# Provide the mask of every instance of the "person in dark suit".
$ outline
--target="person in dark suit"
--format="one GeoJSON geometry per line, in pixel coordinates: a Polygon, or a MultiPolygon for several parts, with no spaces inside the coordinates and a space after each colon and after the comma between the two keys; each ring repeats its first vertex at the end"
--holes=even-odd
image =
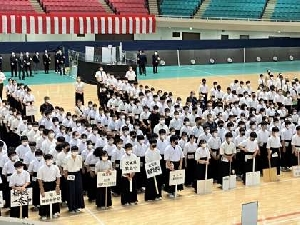
{"type": "Polygon", "coordinates": [[[54,109],[53,105],[50,103],[50,98],[46,96],[45,98],[44,96],[44,101],[45,101],[40,107],[40,112],[42,115],[46,112],[52,112],[54,109]]]}
{"type": "Polygon", "coordinates": [[[40,57],[39,52],[36,52],[33,57],[33,59],[32,59],[34,64],[33,65],[33,70],[36,75],[37,71],[37,70],[39,66],[40,61],[40,57]]]}
{"type": "Polygon", "coordinates": [[[157,69],[160,59],[159,55],[158,54],[156,50],[152,56],[153,73],[155,73],[153,74],[157,73],[157,69]]]}
{"type": "Polygon", "coordinates": [[[144,74],[146,77],[146,71],[147,57],[144,52],[145,51],[141,51],[139,57],[139,71],[140,75],[144,74]]]}
{"type": "Polygon", "coordinates": [[[64,54],[63,54],[61,50],[59,50],[58,61],[58,67],[60,75],[66,75],[65,70],[65,64],[66,58],[64,54]]]}
{"type": "Polygon", "coordinates": [[[197,98],[195,97],[195,93],[196,92],[192,91],[191,90],[190,95],[191,96],[187,97],[186,102],[191,102],[194,107],[197,103],[197,98]]]}
{"type": "Polygon", "coordinates": [[[25,64],[25,60],[22,52],[21,52],[18,59],[19,76],[19,79],[25,80],[25,73],[24,68],[25,64]],[[22,76],[21,78],[21,74],[22,72],[22,76]]]}
{"type": "Polygon", "coordinates": [[[55,56],[55,66],[54,64],[55,68],[55,73],[58,73],[59,72],[59,68],[60,54],[60,50],[56,50],[58,51],[56,52],[54,58],[55,56]]]}
{"type": "Polygon", "coordinates": [[[49,74],[49,67],[51,62],[51,58],[46,49],[45,52],[43,56],[43,62],[44,66],[45,74],[49,74]]]}
{"type": "Polygon", "coordinates": [[[0,55],[0,71],[2,71],[2,67],[3,59],[2,55],[0,55]]]}
{"type": "Polygon", "coordinates": [[[18,59],[13,51],[10,57],[11,72],[11,76],[12,78],[14,73],[16,78],[17,77],[17,73],[18,59]]]}
{"type": "Polygon", "coordinates": [[[27,78],[28,76],[33,77],[32,72],[32,58],[29,54],[29,52],[26,52],[24,59],[24,66],[27,78]]]}

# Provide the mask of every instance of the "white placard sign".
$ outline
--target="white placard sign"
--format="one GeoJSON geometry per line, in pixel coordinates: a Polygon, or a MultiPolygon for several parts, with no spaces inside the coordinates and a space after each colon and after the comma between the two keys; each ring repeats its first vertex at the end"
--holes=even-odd
{"type": "Polygon", "coordinates": [[[89,61],[93,62],[94,60],[94,47],[86,46],[85,47],[85,61],[89,61]]]}
{"type": "Polygon", "coordinates": [[[116,170],[114,170],[109,173],[103,172],[98,172],[97,175],[97,187],[109,187],[116,186],[117,174],[116,170]]]}
{"type": "Polygon", "coordinates": [[[171,171],[170,174],[169,185],[176,185],[183,184],[185,181],[185,170],[174,170],[176,171],[171,171]]]}
{"type": "Polygon", "coordinates": [[[27,105],[25,111],[26,109],[26,116],[32,116],[36,115],[37,111],[36,107],[32,105],[27,105]]]}
{"type": "Polygon", "coordinates": [[[18,207],[22,205],[32,205],[32,188],[28,188],[24,190],[26,191],[20,192],[15,190],[11,190],[10,192],[11,200],[11,207],[18,207]]]}
{"type": "Polygon", "coordinates": [[[132,160],[126,160],[126,159],[121,161],[121,164],[122,174],[124,174],[136,172],[140,172],[140,159],[138,156],[136,159],[132,160]]]}
{"type": "Polygon", "coordinates": [[[43,198],[40,194],[40,205],[48,205],[56,203],[61,203],[62,199],[61,201],[61,191],[58,195],[56,191],[48,191],[50,192],[45,192],[45,196],[43,198]]]}
{"type": "Polygon", "coordinates": [[[154,161],[149,163],[145,163],[145,167],[147,178],[149,178],[162,174],[161,166],[160,165],[160,161],[158,160],[156,161],[154,161]]]}
{"type": "Polygon", "coordinates": [[[2,191],[0,191],[0,208],[2,208],[4,206],[3,195],[2,191]]]}
{"type": "Polygon", "coordinates": [[[257,224],[258,212],[258,202],[251,202],[242,205],[242,217],[241,222],[242,220],[242,225],[255,225],[257,224]]]}

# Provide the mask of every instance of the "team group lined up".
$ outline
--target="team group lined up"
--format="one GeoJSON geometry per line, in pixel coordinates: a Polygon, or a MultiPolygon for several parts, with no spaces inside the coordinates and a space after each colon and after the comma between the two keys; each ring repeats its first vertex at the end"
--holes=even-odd
{"type": "MultiPolygon", "coordinates": [[[[121,197],[121,205],[137,204],[137,194],[145,191],[145,200],[162,200],[162,190],[166,191],[171,198],[175,197],[175,185],[168,185],[171,171],[185,169],[185,185],[197,188],[197,180],[205,180],[205,174],[221,185],[223,177],[230,175],[234,171],[245,182],[245,172],[251,172],[254,157],[256,162],[255,171],[261,171],[265,168],[277,167],[277,174],[290,171],[291,167],[299,163],[300,141],[299,111],[300,107],[300,86],[298,78],[289,82],[281,73],[275,79],[269,70],[267,75],[261,75],[258,81],[259,88],[256,92],[249,82],[235,81],[223,92],[221,87],[216,81],[210,90],[204,78],[200,84],[198,98],[192,90],[183,105],[181,98],[174,98],[171,92],[157,91],[153,88],[145,87],[127,79],[119,80],[99,68],[95,76],[98,82],[97,89],[98,103],[90,102],[84,104],[84,86],[79,77],[75,84],[75,98],[76,106],[73,114],[69,112],[65,113],[63,107],[53,107],[48,96],[40,107],[42,117],[37,123],[34,117],[26,112],[27,105],[34,105],[34,98],[29,87],[12,80],[6,85],[7,101],[2,101],[0,115],[1,120],[0,167],[2,171],[3,193],[6,203],[5,207],[9,207],[10,189],[22,190],[30,185],[33,189],[33,205],[38,209],[42,220],[46,220],[50,215],[49,206],[40,206],[40,196],[49,191],[61,192],[63,203],[67,204],[70,213],[76,213],[85,207],[83,196],[85,192],[89,201],[96,202],[97,207],[112,206],[112,195],[121,197]],[[110,175],[113,171],[117,172],[116,185],[110,188],[97,188],[97,172],[105,172],[110,175]],[[161,174],[147,179],[144,163],[160,161],[161,174]],[[135,161],[138,156],[140,163],[140,172],[122,173],[122,162],[135,161]]],[[[57,202],[53,207],[53,217],[59,217],[60,206],[57,202]]],[[[11,207],[11,216],[19,216],[19,211],[11,207]]],[[[28,207],[23,205],[23,217],[28,217],[28,207]]],[[[184,185],[178,185],[176,190],[182,190],[184,185]]]]}

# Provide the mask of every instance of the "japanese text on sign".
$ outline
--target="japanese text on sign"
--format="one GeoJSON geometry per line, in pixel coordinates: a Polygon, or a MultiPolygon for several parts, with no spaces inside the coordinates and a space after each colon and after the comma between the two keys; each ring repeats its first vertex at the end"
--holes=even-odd
{"type": "Polygon", "coordinates": [[[145,164],[145,167],[147,178],[149,178],[162,174],[160,163],[159,159],[158,161],[155,161],[148,163],[145,164]]]}
{"type": "Polygon", "coordinates": [[[98,172],[97,175],[97,187],[109,187],[116,186],[117,174],[116,170],[114,170],[109,173],[105,172],[98,172]]]}
{"type": "Polygon", "coordinates": [[[26,191],[21,192],[16,190],[12,190],[10,191],[11,197],[11,207],[18,207],[22,205],[32,205],[32,188],[28,188],[24,190],[26,191]]]}
{"type": "Polygon", "coordinates": [[[48,205],[56,203],[60,203],[61,201],[61,191],[58,195],[56,191],[48,191],[50,192],[45,192],[45,196],[44,197],[40,196],[40,205],[48,205]]]}
{"type": "Polygon", "coordinates": [[[121,164],[122,166],[122,174],[130,173],[135,172],[140,172],[140,158],[137,158],[133,160],[122,160],[121,164]]]}
{"type": "Polygon", "coordinates": [[[185,170],[175,170],[170,172],[170,176],[169,185],[176,185],[183,184],[185,181],[185,170]]]}

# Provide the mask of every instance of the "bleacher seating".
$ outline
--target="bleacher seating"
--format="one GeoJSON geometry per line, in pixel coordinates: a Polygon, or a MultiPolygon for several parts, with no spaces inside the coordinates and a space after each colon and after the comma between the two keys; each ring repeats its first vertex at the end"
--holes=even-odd
{"type": "Polygon", "coordinates": [[[227,1],[221,0],[211,0],[211,1],[204,13],[202,17],[203,18],[221,17],[226,18],[239,18],[243,19],[247,18],[252,19],[257,19],[261,18],[264,10],[266,6],[266,0],[225,0],[227,1]]]}
{"type": "Polygon", "coordinates": [[[276,5],[273,13],[271,17],[271,19],[274,19],[284,21],[296,20],[300,20],[300,0],[277,0],[276,3],[276,5]]]}
{"type": "Polygon", "coordinates": [[[31,4],[29,0],[0,0],[0,12],[5,13],[23,13],[21,12],[28,13],[34,13],[35,11],[31,4]]]}
{"type": "Polygon", "coordinates": [[[162,15],[176,16],[180,16],[189,17],[194,15],[202,1],[203,0],[162,0],[160,6],[160,10],[162,15]]]}
{"type": "Polygon", "coordinates": [[[102,6],[98,0],[85,0],[81,1],[67,0],[40,0],[40,2],[43,8],[46,13],[63,12],[89,12],[106,13],[105,9],[102,6]]]}
{"type": "Polygon", "coordinates": [[[113,10],[114,8],[115,13],[121,15],[142,15],[149,14],[146,4],[146,1],[144,0],[106,0],[109,5],[110,5],[113,10]]]}

